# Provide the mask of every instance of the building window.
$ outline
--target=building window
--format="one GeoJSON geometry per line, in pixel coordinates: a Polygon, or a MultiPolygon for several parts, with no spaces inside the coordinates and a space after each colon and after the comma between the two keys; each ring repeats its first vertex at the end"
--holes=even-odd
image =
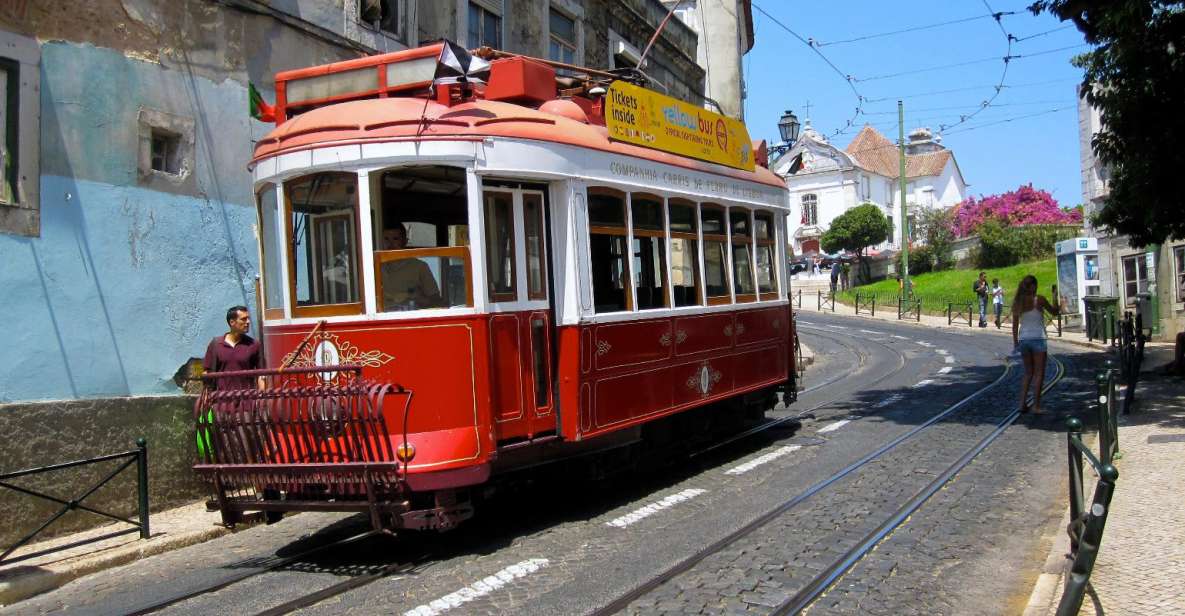
{"type": "Polygon", "coordinates": [[[36,39],[0,30],[0,47],[4,54],[0,59],[0,175],[0,232],[32,237],[40,236],[39,184],[40,136],[40,90],[41,86],[40,45],[36,39]]]}
{"type": "Polygon", "coordinates": [[[176,175],[180,174],[180,149],[181,135],[164,130],[154,128],[151,132],[151,143],[150,147],[151,169],[155,171],[176,175]]]}
{"type": "Polygon", "coordinates": [[[485,46],[500,49],[502,45],[501,33],[502,27],[502,18],[500,10],[500,3],[487,0],[471,0],[468,7],[468,47],[473,48],[485,46]]]}
{"type": "Polygon", "coordinates": [[[550,35],[548,53],[548,58],[555,61],[570,64],[575,64],[575,57],[577,45],[576,28],[574,20],[552,8],[550,12],[550,35]]]}
{"type": "Polygon", "coordinates": [[[802,210],[802,216],[801,225],[813,226],[818,224],[817,209],[817,195],[811,193],[801,196],[802,210]]]}
{"type": "Polygon", "coordinates": [[[359,17],[361,21],[392,36],[399,37],[401,33],[400,22],[399,0],[362,0],[359,4],[359,17]]]}
{"type": "Polygon", "coordinates": [[[1144,253],[1123,257],[1122,262],[1125,304],[1134,306],[1137,294],[1147,292],[1147,260],[1144,253]]]}
{"type": "Polygon", "coordinates": [[[1181,302],[1185,302],[1185,245],[1174,247],[1173,250],[1175,267],[1176,295],[1176,301],[1181,302]]]}

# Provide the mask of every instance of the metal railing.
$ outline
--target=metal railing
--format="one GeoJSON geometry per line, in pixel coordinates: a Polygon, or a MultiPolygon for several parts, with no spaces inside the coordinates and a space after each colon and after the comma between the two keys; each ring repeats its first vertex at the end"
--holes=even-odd
{"type": "Polygon", "coordinates": [[[825,294],[822,290],[818,290],[818,299],[817,310],[822,311],[828,309],[834,313],[835,311],[835,295],[832,291],[825,294]]]}
{"type": "Polygon", "coordinates": [[[949,301],[946,312],[948,320],[948,325],[952,325],[955,320],[962,321],[965,317],[968,327],[972,327],[972,323],[974,308],[974,303],[970,301],[963,302],[949,301]]]}
{"type": "Polygon", "coordinates": [[[855,295],[855,314],[859,315],[863,312],[875,317],[876,309],[876,293],[862,294],[858,292],[855,295]]]}
{"type": "MultiPolygon", "coordinates": [[[[26,544],[56,521],[71,511],[80,510],[128,524],[135,528],[110,533],[50,550],[54,551],[100,541],[138,529],[141,539],[148,539],[150,534],[149,515],[147,441],[141,438],[136,441],[137,449],[80,460],[0,474],[0,486],[23,494],[55,503],[61,506],[50,518],[0,554],[0,563],[15,551],[26,544]],[[120,459],[124,462],[76,498],[66,500],[29,488],[8,483],[13,479],[120,459]],[[137,467],[137,492],[139,515],[137,522],[87,505],[82,502],[133,464],[137,467]]],[[[11,560],[20,560],[34,555],[28,555],[11,560]]]]}
{"type": "MultiPolygon", "coordinates": [[[[1100,454],[1104,460],[1095,457],[1081,439],[1082,422],[1073,416],[1066,421],[1069,476],[1070,524],[1067,530],[1070,536],[1072,565],[1065,578],[1064,591],[1055,613],[1059,616],[1073,616],[1078,614],[1086,594],[1093,566],[1096,560],[1116,483],[1119,473],[1109,460],[1102,438],[1104,424],[1110,423],[1109,429],[1116,427],[1112,419],[1102,420],[1103,409],[1113,406],[1109,395],[1105,401],[1100,397],[1100,454]],[[1098,476],[1089,511],[1085,506],[1083,463],[1085,457],[1098,476]]],[[[1100,383],[1113,382],[1108,373],[1099,375],[1100,383]]]]}
{"type": "Polygon", "coordinates": [[[1123,320],[1119,322],[1119,343],[1118,354],[1120,366],[1119,372],[1125,387],[1123,406],[1123,414],[1129,414],[1135,399],[1135,394],[1144,353],[1144,345],[1146,340],[1143,328],[1142,315],[1138,314],[1133,317],[1132,312],[1125,312],[1123,320]]]}
{"type": "Polygon", "coordinates": [[[922,310],[922,305],[921,300],[916,298],[912,299],[897,296],[897,316],[898,320],[902,320],[907,317],[912,316],[919,323],[922,310]]]}
{"type": "Polygon", "coordinates": [[[802,306],[802,289],[797,289],[799,290],[792,291],[790,297],[791,305],[796,309],[801,310],[802,306]]]}

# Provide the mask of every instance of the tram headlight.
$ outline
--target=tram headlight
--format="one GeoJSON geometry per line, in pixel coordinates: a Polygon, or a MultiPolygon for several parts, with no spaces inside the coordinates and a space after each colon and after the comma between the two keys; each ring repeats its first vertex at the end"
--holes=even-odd
{"type": "Polygon", "coordinates": [[[413,444],[405,442],[398,447],[395,453],[398,460],[405,464],[409,463],[416,456],[416,450],[413,444]]]}

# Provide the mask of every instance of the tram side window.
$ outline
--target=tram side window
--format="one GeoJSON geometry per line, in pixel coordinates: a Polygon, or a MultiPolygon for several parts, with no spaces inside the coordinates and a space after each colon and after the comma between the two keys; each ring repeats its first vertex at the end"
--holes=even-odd
{"type": "Polygon", "coordinates": [[[473,305],[470,278],[469,228],[464,169],[444,166],[420,166],[399,168],[371,175],[372,216],[376,218],[375,287],[377,308],[383,312],[389,312],[469,306],[473,305]]]}
{"type": "Polygon", "coordinates": [[[589,233],[594,309],[597,313],[613,312],[629,310],[629,274],[627,270],[626,251],[625,199],[624,194],[604,189],[590,191],[588,198],[589,233]]]}
{"type": "Polygon", "coordinates": [[[547,299],[544,265],[545,259],[545,232],[542,195],[537,193],[522,193],[527,265],[527,287],[529,299],[547,299]]]}
{"type": "MultiPolygon", "coordinates": [[[[290,215],[290,266],[294,274],[293,294],[298,314],[305,307],[359,303],[359,253],[357,235],[356,175],[350,173],[326,172],[303,177],[285,184],[290,215]]],[[[360,305],[342,311],[348,313],[360,311],[360,305]]]]}
{"type": "Polygon", "coordinates": [[[703,236],[705,287],[709,305],[730,303],[729,279],[728,240],[724,210],[718,206],[704,204],[701,208],[701,227],[703,236]]]}
{"type": "Polygon", "coordinates": [[[663,221],[663,206],[661,198],[643,194],[632,194],[631,199],[631,207],[633,226],[632,245],[636,303],[639,310],[662,308],[667,307],[667,297],[665,285],[666,276],[665,237],[663,221]]]}
{"type": "Polygon", "coordinates": [[[744,209],[733,208],[729,210],[730,231],[732,250],[734,286],[737,302],[756,300],[752,261],[752,246],[750,212],[744,209]]]}
{"type": "Polygon", "coordinates": [[[517,298],[513,211],[513,193],[496,191],[487,191],[484,195],[485,227],[486,233],[487,274],[489,297],[491,302],[515,301],[517,298]]]}
{"type": "Polygon", "coordinates": [[[282,251],[283,242],[279,226],[279,218],[276,199],[277,193],[275,185],[269,184],[259,192],[257,200],[259,211],[260,237],[263,256],[262,272],[264,292],[264,305],[267,318],[283,318],[283,300],[282,251]]]}
{"type": "Polygon", "coordinates": [[[756,247],[756,261],[757,287],[760,300],[777,299],[777,280],[774,267],[775,257],[776,228],[773,215],[768,212],[755,212],[754,217],[754,232],[756,247]]]}
{"type": "Polygon", "coordinates": [[[697,305],[701,304],[701,298],[699,277],[700,263],[698,251],[698,226],[696,212],[696,207],[693,203],[679,200],[671,200],[668,207],[670,236],[671,282],[675,307],[697,305]]]}

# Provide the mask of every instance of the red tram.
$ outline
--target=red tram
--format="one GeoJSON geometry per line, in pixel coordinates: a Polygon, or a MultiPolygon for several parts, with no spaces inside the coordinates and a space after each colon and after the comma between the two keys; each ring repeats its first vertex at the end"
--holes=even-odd
{"type": "Polygon", "coordinates": [[[434,72],[445,43],[277,74],[274,130],[257,144],[252,166],[258,203],[263,345],[269,369],[256,373],[270,381],[265,388],[207,391],[195,406],[199,445],[197,472],[213,484],[226,523],[234,524],[245,511],[368,510],[375,528],[449,528],[472,514],[469,491],[503,472],[636,440],[643,424],[711,403],[741,399],[770,408],[779,387],[794,392],[793,321],[788,299],[785,242],[788,191],[739,123],[596,73],[586,79],[560,75],[549,62],[482,49],[491,67],[487,84],[433,84],[434,72]],[[675,152],[647,129],[672,119],[666,137],[690,142],[692,157],[675,152]],[[708,150],[728,150],[721,165],[708,150]]]}

